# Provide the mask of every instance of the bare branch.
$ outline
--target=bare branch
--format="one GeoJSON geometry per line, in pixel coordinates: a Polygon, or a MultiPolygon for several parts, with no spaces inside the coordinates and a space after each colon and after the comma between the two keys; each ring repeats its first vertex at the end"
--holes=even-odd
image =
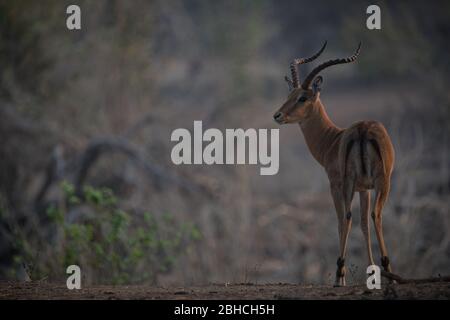
{"type": "Polygon", "coordinates": [[[169,182],[174,184],[184,190],[190,192],[198,192],[212,197],[212,194],[210,190],[203,186],[191,182],[181,177],[174,175],[155,165],[151,164],[141,152],[134,146],[126,140],[122,138],[105,138],[93,140],[87,147],[81,156],[76,171],[74,181],[76,192],[81,196],[81,189],[90,169],[100,156],[106,153],[112,153],[117,152],[126,155],[134,164],[136,166],[144,170],[150,180],[154,183],[158,184],[162,182],[169,182]]]}

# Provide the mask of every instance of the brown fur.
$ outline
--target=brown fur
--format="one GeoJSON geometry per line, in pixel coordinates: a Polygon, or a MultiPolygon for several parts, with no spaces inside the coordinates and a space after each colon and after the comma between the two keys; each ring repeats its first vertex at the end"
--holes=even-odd
{"type": "Polygon", "coordinates": [[[386,271],[391,271],[386,249],[383,238],[382,225],[382,209],[388,196],[391,176],[394,164],[394,150],[386,129],[381,123],[374,121],[364,121],[358,122],[345,129],[338,128],[329,118],[320,100],[319,90],[296,88],[290,93],[288,99],[274,116],[277,122],[281,124],[292,123],[299,123],[309,149],[314,158],[323,166],[328,176],[332,195],[337,213],[340,244],[340,252],[336,277],[336,286],[345,285],[345,269],[344,265],[348,235],[351,227],[351,203],[355,192],[360,192],[361,216],[361,227],[366,241],[369,264],[374,264],[372,255],[369,228],[370,198],[369,190],[375,190],[375,196],[373,206],[373,217],[377,236],[380,246],[383,265],[386,271]],[[307,101],[298,101],[303,95],[307,101]]]}

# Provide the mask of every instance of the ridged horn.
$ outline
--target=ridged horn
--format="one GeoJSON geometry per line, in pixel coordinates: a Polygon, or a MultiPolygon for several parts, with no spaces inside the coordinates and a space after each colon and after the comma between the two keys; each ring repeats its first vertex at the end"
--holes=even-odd
{"type": "Polygon", "coordinates": [[[304,90],[308,89],[313,79],[323,70],[328,67],[339,64],[343,64],[353,62],[356,60],[360,52],[360,50],[362,43],[360,42],[357,49],[356,50],[352,56],[345,58],[330,60],[326,62],[325,62],[313,69],[305,79],[301,86],[304,90]]]}
{"type": "Polygon", "coordinates": [[[327,41],[325,41],[322,47],[317,53],[312,56],[308,58],[302,58],[296,59],[290,64],[290,68],[292,77],[292,84],[294,88],[296,88],[300,87],[300,83],[298,73],[298,65],[303,64],[310,62],[314,60],[320,56],[324,50],[327,44],[327,41]]]}

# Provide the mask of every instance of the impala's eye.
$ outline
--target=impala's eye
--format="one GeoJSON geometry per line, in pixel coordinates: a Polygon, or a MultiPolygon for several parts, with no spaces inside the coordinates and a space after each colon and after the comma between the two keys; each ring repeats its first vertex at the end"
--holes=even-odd
{"type": "Polygon", "coordinates": [[[298,101],[299,102],[304,102],[308,99],[304,96],[301,96],[298,101]]]}

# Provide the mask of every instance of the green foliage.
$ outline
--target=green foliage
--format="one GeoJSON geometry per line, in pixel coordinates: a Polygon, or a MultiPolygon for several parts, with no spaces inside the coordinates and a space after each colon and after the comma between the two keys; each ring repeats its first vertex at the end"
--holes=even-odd
{"type": "Polygon", "coordinates": [[[158,217],[147,211],[141,215],[131,214],[121,209],[118,205],[118,200],[110,189],[104,188],[85,187],[82,196],[76,196],[74,187],[70,183],[62,182],[61,187],[67,205],[62,207],[50,206],[47,210],[47,215],[56,228],[57,239],[43,244],[29,242],[23,237],[17,236],[15,247],[22,253],[15,258],[15,263],[25,265],[31,279],[40,279],[46,277],[54,278],[63,276],[66,268],[73,263],[81,267],[82,273],[88,282],[95,283],[121,284],[130,283],[154,282],[158,274],[170,271],[190,243],[201,239],[201,232],[192,224],[182,224],[177,222],[172,215],[166,213],[158,217]],[[46,256],[37,256],[36,252],[46,252],[46,256]],[[74,218],[74,212],[81,217],[74,218]]]}

